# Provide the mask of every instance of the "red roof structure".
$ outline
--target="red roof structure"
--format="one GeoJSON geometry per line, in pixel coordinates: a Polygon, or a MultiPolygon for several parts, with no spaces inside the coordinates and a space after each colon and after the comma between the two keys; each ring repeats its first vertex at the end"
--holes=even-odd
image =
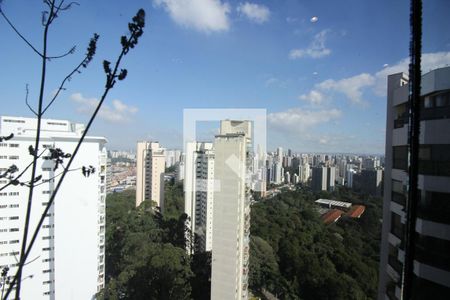
{"type": "Polygon", "coordinates": [[[365,210],[365,206],[361,205],[353,205],[349,211],[347,212],[346,216],[350,217],[351,218],[360,218],[362,214],[363,214],[365,210]]]}
{"type": "Polygon", "coordinates": [[[338,209],[333,209],[329,211],[321,216],[322,219],[324,223],[328,225],[329,224],[336,222],[341,216],[344,212],[338,209]]]}

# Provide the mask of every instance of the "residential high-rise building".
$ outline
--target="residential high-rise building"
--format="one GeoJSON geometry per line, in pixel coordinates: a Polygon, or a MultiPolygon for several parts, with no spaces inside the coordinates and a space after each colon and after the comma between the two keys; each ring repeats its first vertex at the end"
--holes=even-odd
{"type": "MultiPolygon", "coordinates": [[[[92,299],[104,286],[105,224],[105,209],[107,153],[105,147],[106,139],[102,137],[86,136],[70,168],[74,170],[67,174],[47,215],[23,269],[21,288],[21,299],[92,299]],[[81,171],[82,166],[92,166],[96,171],[86,178],[81,171]]],[[[84,125],[62,120],[43,119],[41,125],[41,140],[38,151],[42,156],[38,159],[37,174],[43,178],[35,185],[31,208],[30,223],[30,231],[33,232],[59,180],[63,169],[60,164],[56,170],[54,160],[43,158],[50,155],[50,149],[60,149],[65,153],[72,153],[85,129],[84,125]]],[[[14,275],[17,270],[17,260],[19,259],[28,199],[28,187],[19,185],[10,185],[0,192],[0,269],[9,266],[9,275],[14,275]]],[[[0,174],[4,174],[10,166],[15,165],[21,173],[33,161],[29,151],[30,144],[34,147],[37,124],[37,119],[2,116],[0,120],[0,136],[15,135],[11,140],[0,142],[0,174]]],[[[29,182],[31,175],[30,167],[19,180],[29,182]]],[[[8,179],[0,178],[0,188],[8,184],[8,179]]],[[[14,293],[8,299],[13,299],[14,293]]]]}
{"type": "Polygon", "coordinates": [[[335,167],[325,167],[321,166],[323,167],[316,167],[312,168],[311,185],[312,190],[315,191],[333,191],[335,186],[335,167]]]}
{"type": "Polygon", "coordinates": [[[215,163],[214,176],[217,183],[217,188],[214,194],[214,211],[212,257],[211,295],[211,299],[248,299],[249,247],[250,213],[250,199],[248,165],[251,161],[250,153],[251,139],[251,123],[247,121],[231,121],[227,120],[221,122],[220,135],[216,136],[214,145],[215,151],[215,163]]]}
{"type": "Polygon", "coordinates": [[[212,247],[213,211],[214,195],[214,152],[212,143],[196,142],[188,142],[185,147],[185,167],[184,186],[185,212],[188,216],[188,226],[190,232],[188,248],[188,252],[201,251],[199,252],[211,251],[212,247]]]}
{"type": "Polygon", "coordinates": [[[136,157],[137,155],[136,174],[136,206],[139,206],[143,201],[147,200],[154,201],[156,206],[160,208],[162,212],[164,208],[164,183],[165,161],[165,149],[160,147],[159,142],[153,142],[143,141],[137,143],[137,150],[136,157]]]}
{"type": "Polygon", "coordinates": [[[327,168],[325,167],[314,167],[313,169],[312,167],[311,186],[312,190],[317,192],[318,191],[326,191],[327,189],[327,168]]]}
{"type": "MultiPolygon", "coordinates": [[[[450,293],[450,266],[449,262],[450,244],[450,98],[450,66],[429,72],[422,76],[421,97],[419,167],[418,187],[421,196],[416,210],[415,242],[412,295],[417,299],[425,299],[429,297],[435,299],[446,299],[450,293]]],[[[402,299],[401,282],[403,265],[405,260],[405,245],[404,238],[407,208],[408,162],[408,76],[402,72],[388,76],[387,99],[386,152],[385,165],[383,220],[378,299],[402,299]]]]}
{"type": "Polygon", "coordinates": [[[327,181],[326,183],[327,191],[333,191],[335,188],[336,169],[333,165],[332,167],[327,167],[327,181]]]}
{"type": "Polygon", "coordinates": [[[310,166],[307,162],[302,165],[299,166],[299,181],[302,183],[306,183],[308,182],[311,175],[310,174],[310,166]]]}

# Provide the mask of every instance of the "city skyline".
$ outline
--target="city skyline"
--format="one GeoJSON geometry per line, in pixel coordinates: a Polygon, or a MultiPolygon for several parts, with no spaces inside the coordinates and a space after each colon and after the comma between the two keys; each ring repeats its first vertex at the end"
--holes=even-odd
{"type": "MultiPolygon", "coordinates": [[[[61,52],[77,44],[76,54],[64,61],[53,60],[50,65],[50,81],[46,94],[50,95],[57,83],[56,79],[80,57],[91,34],[95,31],[101,35],[97,55],[92,65],[79,76],[75,76],[63,95],[46,117],[85,123],[87,116],[103,84],[101,61],[113,57],[123,26],[140,6],[150,15],[145,36],[133,56],[126,59],[124,65],[129,71],[129,81],[113,91],[93,128],[93,134],[107,136],[109,140],[108,149],[127,149],[138,140],[159,140],[166,148],[181,148],[182,134],[182,114],[184,108],[266,108],[268,112],[268,149],[274,149],[277,145],[303,152],[367,153],[382,154],[384,149],[387,74],[407,71],[409,30],[408,25],[408,3],[393,3],[386,1],[362,5],[354,1],[343,3],[328,3],[329,9],[325,10],[315,3],[256,1],[249,2],[205,0],[203,6],[191,4],[190,9],[177,10],[177,1],[137,1],[125,7],[104,1],[93,3],[82,1],[60,20],[51,33],[61,48],[50,47],[51,51],[61,52]]],[[[8,41],[4,50],[12,58],[3,61],[5,69],[14,70],[3,82],[4,99],[9,99],[10,105],[4,108],[3,115],[32,116],[23,101],[25,84],[30,83],[30,102],[34,103],[37,88],[34,84],[39,62],[7,26],[1,26],[0,33],[8,41]],[[14,63],[20,58],[25,62],[21,66],[14,63]]],[[[443,32],[438,36],[432,33],[450,26],[442,6],[449,6],[443,0],[424,4],[424,43],[423,72],[450,63],[450,34],[443,32]]],[[[40,21],[40,3],[23,4],[6,0],[2,5],[3,10],[34,44],[39,45],[38,33],[40,21]]]]}

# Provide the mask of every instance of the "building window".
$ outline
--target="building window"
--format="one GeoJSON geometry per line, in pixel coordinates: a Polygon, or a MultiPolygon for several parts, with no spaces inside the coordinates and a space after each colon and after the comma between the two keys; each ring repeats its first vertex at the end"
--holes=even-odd
{"type": "Polygon", "coordinates": [[[412,291],[411,295],[412,295],[414,300],[419,299],[429,299],[442,300],[447,299],[450,292],[450,288],[433,282],[413,275],[412,291]]]}
{"type": "Polygon", "coordinates": [[[18,208],[19,206],[19,204],[10,204],[10,206],[8,207],[13,208],[18,208]]]}
{"type": "Polygon", "coordinates": [[[421,145],[419,151],[419,174],[437,176],[450,176],[450,145],[446,144],[435,144],[431,145],[421,145]]]}
{"type": "Polygon", "coordinates": [[[19,146],[19,144],[10,144],[8,145],[12,148],[18,148],[19,146]]]}
{"type": "Polygon", "coordinates": [[[19,230],[19,228],[11,228],[10,227],[9,232],[18,232],[19,230]]]}
{"type": "Polygon", "coordinates": [[[404,233],[404,226],[401,222],[401,216],[396,214],[397,213],[392,212],[391,215],[391,233],[395,235],[397,238],[402,239],[403,239],[404,233]]]}
{"type": "Polygon", "coordinates": [[[408,147],[406,146],[394,146],[393,149],[393,168],[403,170],[408,170],[408,147]]]}
{"type": "Polygon", "coordinates": [[[15,155],[9,156],[9,159],[12,160],[18,160],[19,158],[19,156],[15,155]]]}
{"type": "Polygon", "coordinates": [[[422,191],[420,200],[418,204],[418,217],[423,219],[428,220],[439,223],[450,224],[450,193],[444,193],[428,191],[422,191]]]}
{"type": "Polygon", "coordinates": [[[416,239],[415,244],[416,248],[415,253],[415,260],[428,265],[450,272],[450,241],[428,236],[423,235],[416,233],[416,239]]]}

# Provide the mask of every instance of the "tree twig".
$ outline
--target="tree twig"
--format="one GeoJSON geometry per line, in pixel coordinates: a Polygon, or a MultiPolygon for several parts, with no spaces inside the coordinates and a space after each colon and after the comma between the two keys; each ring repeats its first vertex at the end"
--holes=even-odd
{"type": "MultiPolygon", "coordinates": [[[[16,178],[13,179],[16,180],[20,179],[23,174],[33,165],[33,160],[16,178]]],[[[9,186],[12,185],[12,181],[9,182],[4,186],[0,188],[0,192],[1,191],[5,189],[9,186]]],[[[46,149],[42,151],[38,156],[39,159],[44,153],[45,153],[46,149]]]]}
{"type": "Polygon", "coordinates": [[[28,84],[26,84],[26,89],[25,102],[27,106],[34,114],[34,115],[38,116],[38,115],[34,109],[29,105],[28,101],[29,91],[28,84]]]}
{"type": "Polygon", "coordinates": [[[60,85],[55,94],[52,98],[50,102],[46,105],[42,112],[44,115],[47,110],[53,103],[59,95],[61,91],[65,89],[64,86],[67,81],[76,73],[79,73],[81,68],[86,68],[89,63],[92,59],[96,49],[96,44],[98,40],[99,36],[98,34],[94,34],[93,38],[91,38],[86,54],[82,61],[63,79],[60,85]]]}
{"type": "Polygon", "coordinates": [[[9,25],[24,42],[37,54],[41,57],[43,57],[43,55],[27,40],[17,29],[8,18],[0,8],[0,13],[9,25]]]}

